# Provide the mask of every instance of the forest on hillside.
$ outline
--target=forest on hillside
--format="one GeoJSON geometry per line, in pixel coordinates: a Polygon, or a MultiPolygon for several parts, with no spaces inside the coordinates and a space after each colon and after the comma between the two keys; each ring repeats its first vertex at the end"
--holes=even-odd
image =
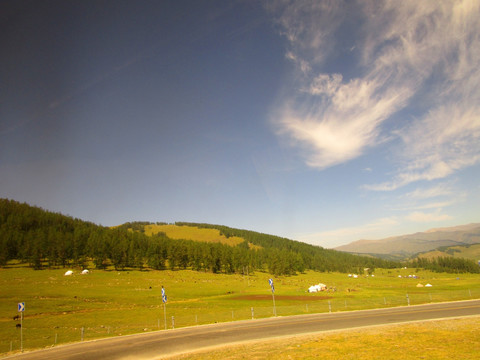
{"type": "Polygon", "coordinates": [[[237,236],[243,238],[244,242],[236,246],[168,238],[163,232],[149,237],[143,231],[146,222],[127,223],[114,228],[109,228],[7,199],[0,199],[0,266],[5,266],[10,260],[17,260],[36,269],[71,266],[86,267],[91,261],[98,270],[113,267],[117,270],[130,269],[188,269],[218,273],[242,273],[246,271],[267,271],[275,275],[290,275],[307,270],[350,272],[363,272],[364,268],[374,269],[378,267],[387,268],[399,267],[399,263],[376,258],[359,256],[327,249],[275,236],[217,225],[186,223],[176,223],[180,226],[192,226],[218,229],[226,236],[237,236]],[[251,249],[249,243],[257,246],[251,249]]]}

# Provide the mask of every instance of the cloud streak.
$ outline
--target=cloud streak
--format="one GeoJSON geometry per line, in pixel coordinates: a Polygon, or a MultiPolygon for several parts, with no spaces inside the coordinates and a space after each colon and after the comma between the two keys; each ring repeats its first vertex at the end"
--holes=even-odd
{"type": "Polygon", "coordinates": [[[390,141],[396,169],[391,179],[383,183],[366,185],[368,190],[389,191],[417,181],[442,179],[480,161],[480,93],[478,86],[480,79],[480,2],[466,1],[407,1],[309,2],[279,3],[269,8],[276,16],[289,46],[286,57],[291,60],[296,70],[294,84],[272,116],[272,121],[280,135],[288,139],[302,150],[307,165],[320,170],[355,159],[380,144],[390,141]],[[345,46],[345,33],[353,23],[359,24],[345,46]],[[348,62],[342,63],[341,53],[347,45],[351,54],[348,62]]]}
{"type": "Polygon", "coordinates": [[[310,234],[306,234],[297,236],[299,240],[311,243],[316,243],[327,247],[331,244],[337,245],[342,241],[346,243],[352,241],[352,239],[359,240],[357,239],[372,237],[380,237],[384,236],[385,229],[389,229],[399,224],[400,219],[394,216],[388,217],[376,219],[371,222],[362,225],[337,229],[324,231],[310,234]]]}

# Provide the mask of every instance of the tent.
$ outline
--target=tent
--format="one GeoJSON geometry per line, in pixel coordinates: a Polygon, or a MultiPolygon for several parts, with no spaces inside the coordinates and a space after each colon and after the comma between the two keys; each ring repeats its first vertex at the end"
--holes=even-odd
{"type": "Polygon", "coordinates": [[[327,288],[328,287],[324,284],[320,283],[316,285],[314,285],[309,287],[308,292],[311,293],[322,291],[326,290],[327,288]]]}
{"type": "Polygon", "coordinates": [[[69,276],[73,274],[73,271],[71,270],[67,270],[69,271],[65,272],[64,276],[69,276]]]}
{"type": "Polygon", "coordinates": [[[89,270],[88,269],[84,269],[81,273],[82,274],[88,274],[89,272],[89,270]]]}
{"type": "Polygon", "coordinates": [[[434,286],[432,285],[428,283],[428,284],[425,285],[425,287],[430,287],[434,286]]]}

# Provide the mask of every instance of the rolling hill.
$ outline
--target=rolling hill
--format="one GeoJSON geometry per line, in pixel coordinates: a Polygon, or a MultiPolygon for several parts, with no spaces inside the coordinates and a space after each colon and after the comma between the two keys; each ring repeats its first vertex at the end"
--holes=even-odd
{"type": "Polygon", "coordinates": [[[400,264],[370,257],[358,256],[324,248],[276,236],[219,225],[188,223],[177,223],[173,224],[142,222],[133,222],[109,228],[7,199],[0,199],[0,266],[5,266],[10,261],[15,260],[37,269],[71,266],[83,267],[87,265],[102,269],[114,268],[115,270],[136,269],[142,270],[187,269],[217,273],[242,273],[245,269],[267,271],[275,275],[292,275],[306,270],[352,272],[365,268],[387,267],[395,267],[400,264]]]}
{"type": "MultiPolygon", "coordinates": [[[[403,266],[398,262],[371,256],[362,256],[316,246],[277,236],[212,224],[178,222],[173,224],[142,222],[133,222],[113,227],[106,227],[10,200],[0,198],[0,266],[6,266],[13,261],[37,269],[67,267],[125,270],[131,269],[144,270],[173,270],[188,269],[205,272],[232,274],[256,271],[265,271],[273,275],[294,275],[309,270],[324,272],[361,272],[366,268],[392,268],[403,266]]],[[[432,261],[424,259],[414,266],[434,269],[434,271],[473,272],[480,270],[474,261],[451,258],[432,261]]],[[[465,241],[473,241],[479,237],[474,229],[456,237],[465,241]]]]}
{"type": "Polygon", "coordinates": [[[472,245],[461,245],[445,247],[441,247],[432,251],[421,253],[416,256],[419,258],[427,258],[429,259],[439,257],[446,257],[463,258],[472,260],[476,261],[480,261],[480,244],[474,244],[472,245]]]}
{"type": "Polygon", "coordinates": [[[446,228],[433,229],[413,234],[398,236],[377,240],[359,240],[343,246],[336,247],[335,250],[358,254],[371,254],[381,257],[401,260],[414,257],[420,253],[425,253],[439,248],[444,249],[457,246],[466,246],[480,243],[480,223],[464,225],[454,227],[446,228]]]}

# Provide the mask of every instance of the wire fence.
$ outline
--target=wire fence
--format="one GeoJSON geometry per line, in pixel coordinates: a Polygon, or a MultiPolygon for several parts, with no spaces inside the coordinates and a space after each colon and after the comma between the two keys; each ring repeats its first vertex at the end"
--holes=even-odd
{"type": "MultiPolygon", "coordinates": [[[[186,308],[174,303],[167,305],[166,315],[161,306],[154,308],[148,316],[139,316],[137,320],[125,322],[113,317],[110,324],[95,325],[91,326],[87,323],[82,325],[70,325],[68,320],[59,321],[57,325],[27,318],[23,322],[23,329],[18,328],[15,322],[4,322],[1,326],[8,326],[7,336],[0,340],[0,356],[19,352],[22,347],[27,350],[52,347],[68,343],[152,331],[163,331],[177,328],[225,322],[273,317],[276,310],[277,316],[285,316],[320,313],[348,311],[367,309],[415,305],[447,301],[480,299],[480,287],[471,289],[439,290],[425,288],[412,290],[404,295],[378,296],[363,298],[352,296],[334,296],[329,299],[310,301],[300,301],[288,302],[277,299],[275,309],[272,301],[253,301],[250,306],[246,300],[244,304],[236,303],[234,308],[228,309],[186,308]],[[21,340],[20,330],[23,336],[21,340]]],[[[75,319],[75,324],[81,323],[81,315],[76,314],[75,319]]]]}

